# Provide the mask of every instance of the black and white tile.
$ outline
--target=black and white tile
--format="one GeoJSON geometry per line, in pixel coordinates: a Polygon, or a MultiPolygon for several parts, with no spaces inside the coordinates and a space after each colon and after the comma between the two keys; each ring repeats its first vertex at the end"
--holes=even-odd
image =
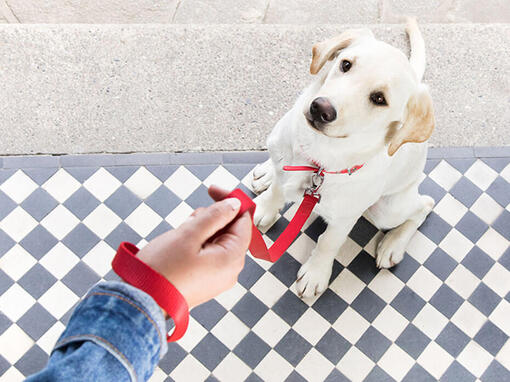
{"type": "MultiPolygon", "coordinates": [[[[510,151],[505,149],[452,149],[431,150],[420,190],[436,199],[436,207],[411,241],[405,259],[392,270],[378,270],[373,260],[376,244],[383,234],[361,217],[336,259],[330,287],[321,297],[303,301],[296,296],[295,277],[300,265],[308,256],[325,225],[320,219],[310,220],[287,252],[275,265],[249,257],[236,287],[191,312],[190,329],[180,342],[172,345],[150,381],[286,381],[435,381],[510,381],[510,151]]],[[[92,285],[102,279],[116,278],[109,265],[119,242],[127,240],[142,246],[160,233],[179,226],[196,207],[211,204],[206,187],[214,183],[229,189],[240,186],[248,193],[249,173],[256,163],[265,159],[266,153],[92,155],[52,157],[3,157],[0,172],[0,381],[18,381],[42,368],[73,307],[92,285]]],[[[290,205],[266,235],[268,242],[275,240],[291,218],[296,207],[290,205]]]]}

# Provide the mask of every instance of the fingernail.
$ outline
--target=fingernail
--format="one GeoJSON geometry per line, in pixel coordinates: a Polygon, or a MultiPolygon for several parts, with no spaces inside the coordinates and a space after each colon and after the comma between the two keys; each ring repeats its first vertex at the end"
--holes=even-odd
{"type": "Polygon", "coordinates": [[[233,210],[236,211],[240,209],[241,203],[239,199],[235,198],[228,198],[227,200],[226,198],[226,203],[228,203],[233,210]]]}

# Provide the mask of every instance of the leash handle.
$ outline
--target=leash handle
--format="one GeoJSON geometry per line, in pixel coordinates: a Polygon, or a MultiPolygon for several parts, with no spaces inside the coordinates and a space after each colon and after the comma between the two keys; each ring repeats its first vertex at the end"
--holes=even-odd
{"type": "Polygon", "coordinates": [[[189,321],[189,308],[185,299],[175,286],[168,281],[165,277],[140,260],[136,255],[139,250],[135,245],[127,242],[122,242],[119,246],[116,254],[112,262],[112,268],[125,282],[149,294],[156,302],[174,321],[175,328],[171,336],[167,336],[167,342],[176,341],[182,337],[186,331],[189,321]]]}

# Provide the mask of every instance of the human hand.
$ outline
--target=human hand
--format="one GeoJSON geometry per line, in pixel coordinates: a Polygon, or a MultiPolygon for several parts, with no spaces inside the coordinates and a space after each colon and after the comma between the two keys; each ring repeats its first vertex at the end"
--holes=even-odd
{"type": "Polygon", "coordinates": [[[190,309],[213,298],[232,287],[237,281],[238,276],[244,266],[245,256],[251,239],[252,223],[248,211],[234,220],[239,211],[240,203],[238,199],[233,198],[223,199],[228,195],[228,191],[212,186],[208,189],[210,196],[218,202],[206,208],[198,208],[179,228],[167,232],[157,237],[140,250],[137,257],[166,278],[176,287],[186,300],[190,309]],[[218,236],[217,232],[225,228],[218,236]]]}

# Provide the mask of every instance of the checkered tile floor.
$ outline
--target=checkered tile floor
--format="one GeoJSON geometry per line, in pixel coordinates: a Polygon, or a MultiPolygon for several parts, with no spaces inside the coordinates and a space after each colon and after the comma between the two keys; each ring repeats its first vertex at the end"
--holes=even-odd
{"type": "MultiPolygon", "coordinates": [[[[161,361],[151,381],[243,381],[402,381],[510,381],[510,155],[478,158],[461,150],[450,155],[439,150],[428,160],[421,190],[436,200],[435,208],[413,239],[403,262],[391,270],[376,270],[373,259],[376,244],[383,234],[362,217],[338,255],[329,289],[319,299],[302,301],[295,294],[295,274],[326,225],[319,219],[310,221],[286,254],[274,265],[248,257],[237,287],[193,311],[189,331],[180,343],[171,345],[168,355],[161,361]]],[[[247,188],[250,170],[266,156],[262,153],[166,154],[4,158],[0,176],[0,381],[18,381],[42,368],[54,343],[66,324],[71,310],[88,288],[101,279],[113,279],[109,264],[120,241],[128,240],[141,246],[161,232],[178,226],[196,207],[210,203],[205,187],[213,183],[229,188],[247,188]]],[[[267,234],[268,240],[275,240],[293,213],[291,206],[267,234]]]]}

